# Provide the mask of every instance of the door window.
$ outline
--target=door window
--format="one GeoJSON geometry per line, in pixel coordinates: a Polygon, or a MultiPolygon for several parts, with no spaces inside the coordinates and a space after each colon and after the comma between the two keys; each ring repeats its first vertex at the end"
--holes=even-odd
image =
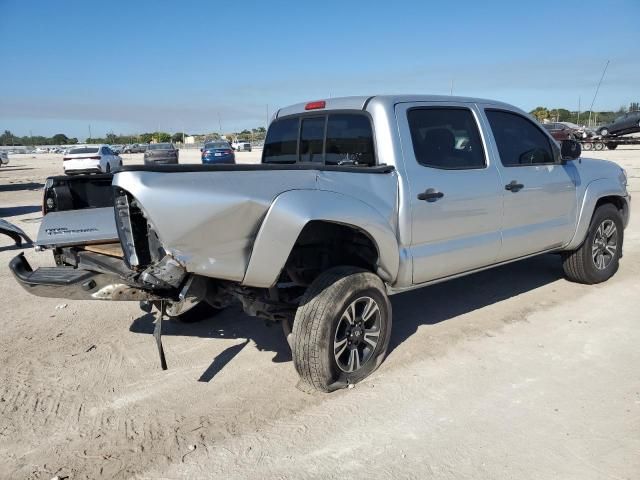
{"type": "Polygon", "coordinates": [[[556,163],[550,141],[543,131],[529,120],[518,114],[499,110],[485,110],[496,142],[502,164],[506,167],[551,164],[556,163]]]}
{"type": "Polygon", "coordinates": [[[486,164],[483,146],[477,125],[473,115],[468,108],[415,108],[408,111],[408,120],[415,157],[419,164],[428,167],[442,169],[471,169],[484,168],[486,164]]]}

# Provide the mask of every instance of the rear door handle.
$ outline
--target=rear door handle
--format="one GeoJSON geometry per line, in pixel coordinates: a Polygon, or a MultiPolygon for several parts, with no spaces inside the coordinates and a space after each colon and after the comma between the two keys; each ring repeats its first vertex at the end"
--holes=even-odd
{"type": "Polygon", "coordinates": [[[519,183],[515,180],[512,180],[509,184],[505,185],[505,189],[514,193],[515,193],[524,188],[524,184],[519,183]]]}
{"type": "Polygon", "coordinates": [[[444,196],[444,193],[440,192],[433,188],[429,188],[424,192],[417,195],[418,200],[423,200],[429,202],[434,202],[438,200],[444,196]]]}

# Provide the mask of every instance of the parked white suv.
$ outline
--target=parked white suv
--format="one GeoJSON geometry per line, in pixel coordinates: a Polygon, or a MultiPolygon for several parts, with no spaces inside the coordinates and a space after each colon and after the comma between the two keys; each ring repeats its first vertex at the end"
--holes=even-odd
{"type": "Polygon", "coordinates": [[[117,167],[122,166],[122,159],[106,145],[99,145],[95,146],[85,146],[72,148],[63,156],[63,166],[65,174],[96,173],[109,173],[117,167]]]}
{"type": "Polygon", "coordinates": [[[234,151],[246,151],[251,152],[251,144],[249,141],[245,141],[237,140],[238,139],[234,140],[231,145],[234,151]]]}

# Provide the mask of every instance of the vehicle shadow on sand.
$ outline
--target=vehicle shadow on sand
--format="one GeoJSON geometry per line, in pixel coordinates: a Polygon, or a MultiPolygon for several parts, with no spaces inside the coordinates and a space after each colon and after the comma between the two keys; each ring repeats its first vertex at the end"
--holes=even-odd
{"type": "MultiPolygon", "coordinates": [[[[270,325],[259,319],[245,315],[239,307],[233,306],[212,317],[196,323],[181,323],[177,321],[163,321],[162,332],[163,336],[188,336],[217,339],[246,339],[243,343],[232,345],[217,355],[209,366],[202,374],[198,381],[208,382],[241,352],[252,340],[255,344],[256,348],[261,351],[271,351],[276,354],[271,361],[278,363],[292,361],[291,353],[282,329],[279,324],[270,325]]],[[[134,319],[129,329],[132,332],[152,335],[155,327],[154,323],[156,317],[154,312],[134,319]]]]}
{"type": "MultiPolygon", "coordinates": [[[[389,353],[398,347],[422,325],[432,325],[493,304],[538,288],[562,278],[563,274],[560,260],[557,255],[543,255],[438,284],[391,296],[394,320],[389,348],[389,353]]],[[[260,351],[273,351],[275,355],[272,361],[277,362],[292,361],[291,352],[280,325],[268,326],[261,320],[247,316],[237,307],[231,307],[218,315],[197,323],[182,323],[170,321],[163,322],[163,335],[192,336],[207,338],[246,339],[243,343],[229,347],[215,357],[211,364],[202,374],[198,381],[208,382],[230,362],[252,341],[260,351]]],[[[155,314],[146,314],[134,320],[129,331],[153,335],[155,314]]]]}
{"type": "Polygon", "coordinates": [[[3,218],[16,216],[38,212],[42,212],[42,205],[30,205],[28,206],[2,207],[0,207],[0,218],[3,218]]]}
{"type": "Polygon", "coordinates": [[[34,182],[26,182],[24,183],[12,183],[8,184],[0,185],[0,192],[14,192],[24,190],[39,190],[43,188],[45,184],[34,182]]]}
{"type": "Polygon", "coordinates": [[[522,294],[558,280],[563,277],[562,263],[558,255],[549,254],[535,257],[452,280],[392,296],[393,322],[392,332],[388,352],[391,352],[417,331],[420,325],[432,325],[522,294]]]}

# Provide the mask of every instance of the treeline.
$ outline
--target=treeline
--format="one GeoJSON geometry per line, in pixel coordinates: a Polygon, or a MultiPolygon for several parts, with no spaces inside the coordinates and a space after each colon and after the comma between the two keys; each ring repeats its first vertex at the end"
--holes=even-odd
{"type": "Polygon", "coordinates": [[[640,110],[640,102],[631,102],[628,108],[623,106],[616,111],[572,111],[560,108],[552,109],[540,106],[529,112],[533,115],[540,121],[547,121],[570,122],[586,126],[591,118],[591,125],[610,123],[617,117],[627,112],[640,110]]]}
{"type": "Polygon", "coordinates": [[[26,146],[49,145],[71,145],[79,143],[77,138],[73,137],[68,137],[63,134],[57,134],[51,137],[39,136],[26,136],[22,137],[12,134],[9,130],[5,130],[0,136],[0,145],[7,146],[26,146]]]}
{"type": "MultiPolygon", "coordinates": [[[[183,132],[177,132],[172,134],[167,132],[151,132],[134,135],[120,135],[110,132],[104,137],[94,137],[86,138],[83,143],[92,144],[98,144],[102,143],[114,145],[121,144],[146,143],[155,142],[167,142],[182,143],[184,138],[194,136],[197,142],[220,139],[221,135],[219,133],[197,134],[190,134],[183,132]]],[[[71,145],[80,143],[78,139],[74,137],[68,137],[64,134],[60,133],[51,137],[39,136],[25,136],[21,137],[13,134],[7,129],[0,137],[0,145],[32,146],[43,145],[71,145]]],[[[263,141],[266,135],[266,129],[263,127],[258,127],[250,130],[246,129],[239,132],[233,132],[227,133],[223,136],[228,140],[237,139],[244,141],[263,141]]]]}

